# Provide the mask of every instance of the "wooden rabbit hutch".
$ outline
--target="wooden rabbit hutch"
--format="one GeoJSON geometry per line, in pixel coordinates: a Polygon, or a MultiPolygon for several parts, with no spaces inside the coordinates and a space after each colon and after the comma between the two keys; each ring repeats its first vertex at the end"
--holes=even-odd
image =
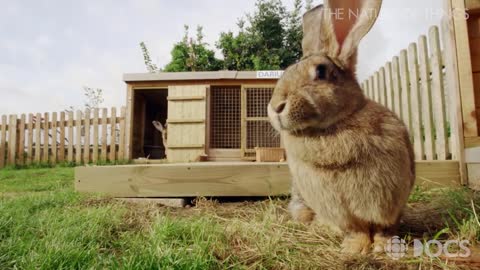
{"type": "Polygon", "coordinates": [[[124,79],[128,86],[127,118],[127,160],[157,160],[166,159],[170,163],[202,161],[246,161],[255,159],[255,147],[280,148],[280,137],[276,136],[268,120],[267,107],[280,71],[264,72],[249,72],[222,71],[218,72],[135,74],[125,74],[124,79]],[[154,120],[167,125],[167,149],[163,145],[160,132],[156,131],[152,124],[154,120]]]}
{"type": "MultiPolygon", "coordinates": [[[[76,187],[79,191],[102,192],[121,197],[171,197],[194,196],[269,196],[289,193],[290,176],[286,162],[252,162],[256,156],[256,147],[278,149],[283,145],[280,138],[274,133],[268,121],[266,108],[275,84],[281,72],[253,72],[219,71],[215,72],[126,74],[123,78],[127,85],[127,102],[125,146],[125,159],[136,161],[141,164],[130,165],[95,167],[77,167],[76,172],[76,187]],[[162,142],[162,136],[151,123],[155,120],[168,125],[166,150],[162,142]]],[[[438,97],[447,97],[449,138],[444,137],[450,147],[447,157],[433,159],[417,158],[417,184],[439,186],[467,184],[476,189],[480,188],[480,0],[445,0],[445,14],[440,33],[442,37],[442,56],[436,55],[440,68],[438,74],[444,69],[445,78],[436,82],[446,91],[438,97]]],[[[374,89],[381,89],[380,79],[372,82],[374,89]]],[[[409,87],[413,82],[403,81],[401,86],[409,87]]],[[[414,79],[418,74],[412,73],[414,79]]]]}

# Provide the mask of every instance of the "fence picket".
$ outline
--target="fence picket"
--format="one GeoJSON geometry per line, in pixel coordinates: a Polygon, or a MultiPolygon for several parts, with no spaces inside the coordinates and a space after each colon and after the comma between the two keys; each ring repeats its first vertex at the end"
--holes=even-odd
{"type": "Polygon", "coordinates": [[[61,111],[63,112],[60,112],[59,133],[59,144],[58,161],[62,163],[65,162],[65,117],[65,112],[61,111]]]}
{"type": "Polygon", "coordinates": [[[1,117],[0,130],[0,168],[3,168],[6,164],[6,158],[5,154],[7,150],[6,148],[7,124],[7,117],[6,115],[2,115],[1,117]]]}
{"type": "Polygon", "coordinates": [[[411,131],[413,134],[414,149],[417,160],[424,160],[424,142],[422,134],[422,116],[420,95],[419,86],[418,58],[417,47],[415,43],[409,44],[408,53],[408,59],[410,75],[410,85],[411,119],[412,127],[411,131]]]}
{"type": "Polygon", "coordinates": [[[45,163],[49,163],[49,138],[50,140],[49,131],[49,113],[44,113],[43,126],[43,151],[42,162],[45,163]]]}
{"type": "Polygon", "coordinates": [[[435,148],[434,125],[431,90],[430,70],[429,55],[426,36],[423,35],[419,37],[418,44],[419,64],[420,70],[421,92],[421,99],[423,127],[425,142],[425,154],[427,160],[434,160],[436,153],[435,148]]]}
{"type": "Polygon", "coordinates": [[[81,164],[82,162],[82,112],[78,109],[76,113],[75,126],[75,132],[76,130],[75,139],[76,143],[75,152],[75,161],[77,165],[81,164]]]}
{"type": "Polygon", "coordinates": [[[112,106],[111,110],[110,129],[111,129],[110,140],[110,154],[109,158],[111,162],[115,161],[116,159],[116,130],[116,108],[112,106]]]}
{"type": "Polygon", "coordinates": [[[101,146],[101,159],[103,162],[107,161],[107,122],[108,112],[106,108],[102,109],[102,127],[101,146]]]}
{"type": "Polygon", "coordinates": [[[9,116],[8,135],[9,133],[8,140],[8,162],[7,164],[12,166],[15,165],[16,161],[16,157],[17,151],[16,152],[17,140],[17,119],[16,115],[11,115],[9,116]]]}
{"type": "Polygon", "coordinates": [[[403,104],[403,108],[402,112],[403,116],[402,118],[410,132],[412,131],[411,109],[410,98],[410,78],[408,69],[407,50],[402,50],[400,54],[400,63],[401,85],[401,103],[403,104]]]}
{"type": "Polygon", "coordinates": [[[34,118],[33,114],[30,113],[28,116],[28,122],[27,126],[28,132],[27,147],[26,164],[29,165],[32,163],[33,159],[33,133],[34,129],[33,128],[34,122],[34,118]]]}
{"type": "Polygon", "coordinates": [[[20,121],[18,125],[18,145],[17,160],[17,164],[20,165],[24,165],[25,163],[25,130],[26,116],[25,114],[21,114],[20,119],[20,121]]]}
{"type": "Polygon", "coordinates": [[[84,164],[86,164],[90,163],[90,110],[88,109],[85,110],[84,121],[84,145],[83,160],[84,164]]]}
{"type": "Polygon", "coordinates": [[[374,80],[374,76],[370,76],[372,77],[369,77],[369,82],[370,94],[370,98],[375,101],[376,100],[375,89],[374,80]]]}
{"type": "Polygon", "coordinates": [[[384,67],[381,67],[379,73],[378,81],[379,85],[380,101],[382,105],[387,106],[388,106],[387,101],[386,91],[385,78],[385,71],[384,67]]]}
{"type": "Polygon", "coordinates": [[[57,135],[58,129],[58,124],[57,119],[58,121],[57,112],[53,112],[52,114],[51,125],[51,162],[52,164],[56,164],[57,162],[57,154],[58,150],[57,147],[57,143],[58,133],[57,135]]]}
{"type": "Polygon", "coordinates": [[[396,55],[392,60],[392,76],[394,99],[394,111],[397,115],[399,118],[403,120],[403,112],[401,96],[401,89],[400,74],[399,59],[396,55]]]}
{"type": "Polygon", "coordinates": [[[381,103],[380,89],[379,80],[379,72],[375,72],[373,78],[374,91],[375,95],[375,100],[377,103],[381,103]]]}
{"type": "Polygon", "coordinates": [[[74,115],[73,111],[69,111],[68,114],[68,120],[67,124],[68,134],[68,141],[67,160],[69,162],[74,162],[74,115]]]}
{"type": "Polygon", "coordinates": [[[125,147],[125,136],[126,116],[126,108],[124,107],[121,108],[120,118],[121,118],[119,126],[119,134],[120,138],[119,139],[119,147],[117,160],[122,160],[124,159],[125,147]]]}
{"type": "Polygon", "coordinates": [[[92,163],[96,163],[98,162],[99,150],[99,109],[97,108],[95,108],[93,112],[93,139],[92,137],[93,143],[92,163]]]}
{"type": "Polygon", "coordinates": [[[41,162],[41,126],[42,118],[40,113],[37,113],[35,117],[35,158],[34,160],[37,164],[41,162]]]}
{"type": "Polygon", "coordinates": [[[440,44],[439,32],[438,27],[431,27],[429,31],[429,43],[431,50],[431,61],[432,85],[432,93],[435,129],[436,145],[437,156],[438,160],[446,160],[448,157],[448,144],[449,146],[447,131],[447,124],[444,83],[443,78],[443,65],[440,44]]]}
{"type": "Polygon", "coordinates": [[[391,62],[387,62],[385,66],[385,78],[386,98],[387,106],[390,110],[394,111],[395,110],[394,106],[393,91],[392,70],[392,67],[391,62]]]}

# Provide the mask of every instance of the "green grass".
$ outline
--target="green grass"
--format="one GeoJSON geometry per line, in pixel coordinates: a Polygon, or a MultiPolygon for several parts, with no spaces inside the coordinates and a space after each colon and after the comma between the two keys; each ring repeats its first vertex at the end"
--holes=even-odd
{"type": "MultiPolygon", "coordinates": [[[[0,269],[252,269],[393,269],[444,268],[455,269],[463,266],[457,266],[437,260],[426,259],[393,261],[383,256],[345,256],[340,253],[341,236],[318,226],[303,226],[292,221],[286,210],[287,200],[281,199],[223,204],[207,200],[199,200],[196,207],[188,209],[173,209],[151,204],[147,205],[135,205],[96,195],[79,194],[73,190],[73,169],[67,167],[16,170],[12,169],[0,170],[0,269]]],[[[475,243],[480,240],[480,230],[471,204],[472,200],[479,210],[480,202],[474,193],[464,189],[432,191],[417,189],[412,194],[411,201],[415,207],[437,202],[436,213],[429,210],[428,216],[439,218],[439,225],[421,237],[456,238],[469,239],[475,243]]],[[[427,215],[419,211],[421,220],[427,215]]]]}

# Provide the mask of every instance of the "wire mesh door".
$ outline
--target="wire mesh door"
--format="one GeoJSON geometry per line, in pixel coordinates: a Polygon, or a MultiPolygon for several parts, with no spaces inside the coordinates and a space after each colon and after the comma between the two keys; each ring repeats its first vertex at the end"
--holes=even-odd
{"type": "Polygon", "coordinates": [[[272,95],[274,89],[274,85],[260,86],[250,86],[244,85],[242,88],[242,120],[241,124],[242,136],[241,146],[242,152],[242,157],[245,159],[255,159],[255,147],[280,147],[280,137],[271,125],[268,118],[267,107],[272,95]]]}

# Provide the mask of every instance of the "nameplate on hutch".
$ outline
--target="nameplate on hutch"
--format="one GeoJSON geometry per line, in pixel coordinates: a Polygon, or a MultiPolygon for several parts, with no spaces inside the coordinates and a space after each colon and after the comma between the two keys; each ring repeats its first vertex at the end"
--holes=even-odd
{"type": "Polygon", "coordinates": [[[256,77],[259,79],[278,79],[283,75],[284,71],[278,70],[274,71],[257,71],[256,77]]]}

